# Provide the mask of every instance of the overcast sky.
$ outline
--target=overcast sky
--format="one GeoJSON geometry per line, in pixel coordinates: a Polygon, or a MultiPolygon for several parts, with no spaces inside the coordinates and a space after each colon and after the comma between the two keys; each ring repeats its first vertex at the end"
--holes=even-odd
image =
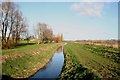
{"type": "Polygon", "coordinates": [[[62,33],[63,33],[65,41],[66,40],[77,40],[77,39],[81,40],[92,39],[92,40],[99,39],[117,39],[118,37],[118,3],[116,2],[18,2],[17,4],[19,5],[20,9],[25,17],[27,18],[29,26],[30,26],[30,31],[31,35],[33,31],[33,24],[35,27],[37,23],[40,22],[49,24],[52,28],[55,34],[62,33]]]}

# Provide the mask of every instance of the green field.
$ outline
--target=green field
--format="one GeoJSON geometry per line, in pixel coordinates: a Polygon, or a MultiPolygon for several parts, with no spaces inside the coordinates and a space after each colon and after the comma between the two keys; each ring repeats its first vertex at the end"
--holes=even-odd
{"type": "Polygon", "coordinates": [[[120,63],[120,58],[119,49],[117,48],[115,48],[104,46],[92,45],[86,44],[85,43],[84,48],[92,52],[93,53],[99,54],[101,56],[105,58],[111,59],[111,60],[115,62],[120,63]]]}
{"type": "Polygon", "coordinates": [[[74,44],[70,45],[72,44],[68,44],[64,46],[64,57],[65,59],[63,68],[61,74],[59,75],[59,79],[62,79],[60,80],[65,79],[69,79],[67,80],[71,79],[69,80],[73,79],[74,80],[74,79],[87,80],[87,79],[92,80],[100,80],[100,78],[96,75],[89,69],[85,67],[80,63],[78,57],[77,59],[75,53],[74,55],[74,50],[70,48],[72,47],[70,46],[76,46],[74,44]]]}
{"type": "Polygon", "coordinates": [[[3,60],[2,65],[2,75],[4,76],[8,76],[14,78],[27,78],[34,74],[37,71],[41,68],[43,68],[49,61],[53,55],[55,50],[56,50],[57,47],[61,45],[61,43],[54,43],[40,44],[36,44],[33,42],[30,43],[22,42],[19,45],[18,43],[18,47],[14,49],[4,50],[3,49],[2,55],[3,53],[2,60],[3,60]]]}
{"type": "MultiPolygon", "coordinates": [[[[89,78],[89,80],[99,80],[102,78],[111,78],[115,79],[120,77],[120,70],[119,65],[120,67],[119,60],[119,54],[118,49],[113,48],[109,47],[92,45],[87,45],[76,43],[71,42],[73,43],[68,42],[64,47],[64,56],[65,60],[64,61],[64,65],[61,74],[59,75],[59,79],[65,79],[63,78],[72,79],[79,79],[85,80],[89,78]]],[[[15,78],[28,78],[31,76],[41,68],[43,68],[49,61],[53,55],[55,50],[61,45],[63,44],[61,43],[59,43],[35,44],[35,42],[26,43],[26,41],[21,41],[14,49],[2,50],[2,60],[0,64],[2,65],[2,75],[5,76],[15,78]]]]}
{"type": "MultiPolygon", "coordinates": [[[[64,47],[64,52],[66,60],[64,65],[63,70],[60,76],[61,77],[71,76],[76,77],[76,75],[79,74],[79,76],[77,76],[77,78],[81,78],[80,74],[81,75],[83,75],[83,77],[86,76],[82,74],[85,72],[83,69],[83,71],[79,70],[80,68],[77,71],[75,75],[74,71],[76,71],[76,69],[75,69],[77,65],[79,67],[80,65],[79,64],[83,65],[83,67],[88,68],[85,70],[87,71],[86,74],[90,72],[89,71],[90,70],[97,75],[100,78],[116,78],[120,77],[120,66],[119,68],[120,64],[116,61],[116,62],[111,59],[104,57],[100,55],[101,52],[100,51],[96,53],[92,52],[86,46],[78,43],[67,43],[64,47]],[[80,62],[78,63],[77,63],[74,67],[74,59],[75,61],[76,62],[80,62]],[[88,70],[87,69],[88,69],[90,69],[88,70]],[[70,73],[72,74],[69,74],[70,73]]],[[[95,78],[93,77],[92,77],[93,79],[95,78]]]]}

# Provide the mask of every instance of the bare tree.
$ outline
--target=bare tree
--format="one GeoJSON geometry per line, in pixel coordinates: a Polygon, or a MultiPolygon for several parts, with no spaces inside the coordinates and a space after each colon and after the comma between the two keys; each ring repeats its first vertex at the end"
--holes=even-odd
{"type": "Polygon", "coordinates": [[[37,38],[42,40],[42,42],[45,41],[52,41],[53,39],[53,32],[52,28],[50,28],[47,24],[43,23],[38,23],[37,28],[37,38]]]}
{"type": "Polygon", "coordinates": [[[18,41],[20,38],[21,33],[24,31],[25,31],[26,26],[24,20],[23,16],[22,18],[22,13],[21,12],[18,8],[17,5],[12,2],[2,2],[2,12],[1,19],[2,27],[1,25],[2,39],[2,48],[10,48],[12,44],[17,43],[18,43],[18,41]]]}
{"type": "Polygon", "coordinates": [[[25,20],[23,16],[22,18],[22,13],[18,10],[16,13],[16,18],[15,16],[16,22],[16,24],[14,29],[16,33],[15,34],[15,43],[19,43],[18,42],[20,38],[20,36],[21,34],[26,32],[26,29],[27,25],[25,20]]]}
{"type": "Polygon", "coordinates": [[[6,37],[7,39],[6,35],[8,30],[9,25],[10,27],[9,22],[9,17],[10,15],[9,16],[10,12],[11,3],[9,2],[2,2],[2,11],[1,20],[2,24],[1,28],[2,34],[2,46],[4,49],[7,45],[7,42],[8,44],[6,37]]]}

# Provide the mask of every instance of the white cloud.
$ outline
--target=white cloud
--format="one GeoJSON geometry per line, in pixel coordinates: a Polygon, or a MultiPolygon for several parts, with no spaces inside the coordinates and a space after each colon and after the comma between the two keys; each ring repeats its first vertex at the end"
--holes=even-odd
{"type": "Polygon", "coordinates": [[[101,16],[102,12],[103,12],[104,4],[105,3],[91,2],[82,2],[78,3],[74,3],[71,7],[71,9],[77,11],[78,13],[76,14],[81,15],[95,16],[101,16]]]}

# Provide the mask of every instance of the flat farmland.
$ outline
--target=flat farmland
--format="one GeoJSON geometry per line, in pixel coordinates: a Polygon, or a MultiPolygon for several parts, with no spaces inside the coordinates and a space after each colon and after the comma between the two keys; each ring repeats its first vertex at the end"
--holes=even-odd
{"type": "MultiPolygon", "coordinates": [[[[100,77],[98,78],[118,78],[120,75],[120,70],[119,65],[120,67],[119,60],[120,59],[115,59],[111,57],[107,57],[111,54],[113,55],[114,54],[118,54],[115,56],[119,58],[119,54],[118,56],[119,53],[116,52],[119,52],[115,50],[117,49],[112,49],[110,48],[112,50],[111,52],[107,52],[109,49],[108,47],[91,45],[93,46],[90,45],[88,45],[76,43],[71,42],[73,43],[67,43],[64,47],[64,54],[74,55],[76,60],[82,65],[86,68],[89,69],[98,76],[100,77]],[[99,50],[97,51],[93,50],[93,47],[97,48],[99,50]],[[106,57],[101,54],[105,54],[105,53],[109,55],[106,55],[106,57]],[[106,52],[103,52],[103,49],[107,50],[106,51],[106,52]]],[[[64,70],[65,66],[63,69],[63,74],[64,72],[64,70]]]]}

